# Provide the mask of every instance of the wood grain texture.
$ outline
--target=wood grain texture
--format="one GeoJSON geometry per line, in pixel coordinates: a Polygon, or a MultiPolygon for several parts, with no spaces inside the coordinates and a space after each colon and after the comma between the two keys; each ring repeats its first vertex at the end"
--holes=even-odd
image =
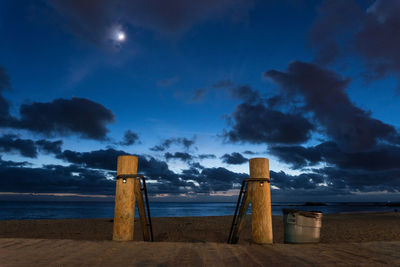
{"type": "MultiPolygon", "coordinates": [[[[248,186],[248,192],[250,199],[251,203],[252,217],[252,234],[253,242],[260,244],[272,244],[273,242],[272,220],[271,213],[271,202],[270,183],[266,182],[253,182],[249,181],[248,186]]],[[[252,158],[249,163],[250,173],[250,179],[255,178],[269,178],[269,163],[268,159],[264,158],[252,158]]]]}
{"type": "Polygon", "coordinates": [[[94,241],[30,239],[0,238],[0,266],[7,266],[216,266],[220,267],[225,266],[321,266],[400,266],[400,242],[341,243],[331,244],[304,244],[298,245],[285,244],[263,245],[234,245],[210,243],[133,242],[94,241]]]}
{"type": "MultiPolygon", "coordinates": [[[[133,240],[134,236],[134,224],[135,202],[135,182],[136,178],[128,178],[126,179],[117,179],[116,184],[115,207],[114,215],[113,236],[113,240],[118,241],[126,241],[133,240]]],[[[118,157],[117,168],[117,175],[122,175],[137,174],[138,162],[138,157],[129,155],[123,155],[118,157]]]]}

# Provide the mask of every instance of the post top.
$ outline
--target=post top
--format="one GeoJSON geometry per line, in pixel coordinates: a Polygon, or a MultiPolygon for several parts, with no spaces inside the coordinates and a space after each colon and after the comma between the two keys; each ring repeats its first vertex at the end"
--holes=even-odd
{"type": "Polygon", "coordinates": [[[125,155],[119,155],[118,158],[124,157],[129,158],[130,157],[134,158],[138,158],[139,157],[135,155],[131,155],[127,154],[125,155]]]}
{"type": "Polygon", "coordinates": [[[257,157],[255,158],[251,158],[250,161],[259,161],[261,160],[266,161],[264,160],[269,161],[269,159],[267,158],[257,157]]]}

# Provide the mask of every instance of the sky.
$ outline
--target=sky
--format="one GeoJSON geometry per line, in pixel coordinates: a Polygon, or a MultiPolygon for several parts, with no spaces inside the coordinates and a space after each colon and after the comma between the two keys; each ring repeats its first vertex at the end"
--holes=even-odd
{"type": "Polygon", "coordinates": [[[148,178],[150,198],[155,201],[235,201],[242,180],[248,177],[248,159],[256,157],[269,158],[273,201],[400,201],[400,82],[400,0],[327,0],[323,1],[287,0],[210,0],[198,1],[182,0],[160,1],[87,0],[83,1],[53,0],[0,1],[0,199],[112,199],[115,192],[116,161],[119,155],[131,154],[139,157],[139,172],[148,178]]]}

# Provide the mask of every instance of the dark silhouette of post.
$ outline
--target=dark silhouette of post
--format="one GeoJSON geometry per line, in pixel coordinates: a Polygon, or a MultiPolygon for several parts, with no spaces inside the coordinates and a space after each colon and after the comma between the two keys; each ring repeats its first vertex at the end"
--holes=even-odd
{"type": "Polygon", "coordinates": [[[252,216],[252,236],[253,242],[260,244],[272,244],[273,242],[272,222],[271,211],[271,204],[270,183],[266,181],[251,181],[251,179],[260,178],[269,178],[269,161],[265,158],[252,158],[249,163],[250,173],[250,178],[248,184],[248,191],[251,204],[252,216]]]}
{"type": "MultiPolygon", "coordinates": [[[[120,241],[126,241],[133,240],[134,234],[134,224],[135,202],[135,188],[137,179],[133,178],[129,178],[125,179],[117,179],[116,183],[115,206],[114,220],[113,231],[113,240],[120,241]]],[[[133,175],[137,174],[138,162],[138,157],[129,155],[118,156],[117,167],[117,175],[133,175]]]]}

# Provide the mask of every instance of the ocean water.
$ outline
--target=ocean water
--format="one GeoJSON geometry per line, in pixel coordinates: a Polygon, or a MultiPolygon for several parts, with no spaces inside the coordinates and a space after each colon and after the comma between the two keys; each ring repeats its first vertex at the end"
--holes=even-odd
{"type": "MultiPolygon", "coordinates": [[[[114,202],[108,202],[70,201],[69,202],[57,201],[0,201],[0,220],[23,219],[51,219],[74,218],[112,218],[114,214],[114,202]]],[[[232,202],[207,202],[203,203],[185,202],[150,202],[151,217],[171,217],[194,216],[210,216],[233,215],[235,209],[236,203],[232,202]]],[[[383,212],[394,211],[396,207],[388,207],[383,203],[370,203],[366,202],[358,203],[325,203],[325,206],[305,206],[304,203],[279,203],[272,203],[272,215],[282,215],[282,209],[287,208],[292,209],[314,211],[320,211],[325,214],[340,213],[363,212],[383,212]]]]}

